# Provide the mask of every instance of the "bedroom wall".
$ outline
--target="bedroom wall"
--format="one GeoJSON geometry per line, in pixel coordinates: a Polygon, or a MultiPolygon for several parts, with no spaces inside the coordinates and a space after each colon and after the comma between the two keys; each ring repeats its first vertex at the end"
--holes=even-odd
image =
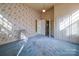
{"type": "MultiPolygon", "coordinates": [[[[35,20],[39,20],[40,18],[40,13],[39,13],[35,10],[31,9],[33,8],[27,7],[27,5],[25,4],[0,4],[0,14],[10,22],[12,23],[12,27],[13,27],[12,31],[15,30],[21,30],[21,29],[25,30],[26,37],[27,36],[28,36],[36,33],[35,28],[35,20]]],[[[6,43],[14,41],[18,40],[17,39],[13,39],[9,38],[11,39],[4,38],[6,39],[1,39],[0,37],[0,41],[3,45],[5,41],[5,43],[6,43]]]]}
{"type": "Polygon", "coordinates": [[[55,4],[54,7],[54,33],[55,39],[58,39],[67,41],[75,43],[79,43],[79,32],[78,34],[79,30],[79,26],[78,28],[79,24],[79,17],[78,19],[79,15],[79,4],[68,4],[64,3],[66,4],[55,4]]]}

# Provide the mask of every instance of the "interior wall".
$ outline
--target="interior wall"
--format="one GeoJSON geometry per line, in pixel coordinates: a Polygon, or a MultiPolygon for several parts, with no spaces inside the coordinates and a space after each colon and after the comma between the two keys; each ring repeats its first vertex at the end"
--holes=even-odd
{"type": "Polygon", "coordinates": [[[79,24],[79,17],[78,19],[79,15],[79,11],[78,13],[79,8],[79,4],[70,4],[64,3],[66,4],[55,4],[54,7],[54,35],[55,39],[58,39],[67,41],[75,43],[79,43],[79,36],[78,31],[79,33],[79,26],[78,28],[79,24]]]}
{"type": "MultiPolygon", "coordinates": [[[[10,22],[11,22],[13,26],[13,30],[18,30],[22,29],[26,31],[25,34],[28,36],[36,33],[35,28],[35,22],[36,18],[38,21],[40,18],[40,13],[35,10],[34,10],[31,8],[27,7],[27,5],[25,4],[0,4],[0,14],[10,22]]],[[[0,38],[0,42],[2,43],[7,42],[11,42],[16,40],[18,39],[10,39],[12,38],[8,39],[4,38],[6,39],[1,38],[3,39],[0,38]]]]}
{"type": "Polygon", "coordinates": [[[42,13],[42,18],[45,20],[49,20],[50,25],[49,23],[50,26],[49,27],[49,35],[52,36],[50,35],[54,36],[54,7],[51,8],[44,13],[42,13]]]}

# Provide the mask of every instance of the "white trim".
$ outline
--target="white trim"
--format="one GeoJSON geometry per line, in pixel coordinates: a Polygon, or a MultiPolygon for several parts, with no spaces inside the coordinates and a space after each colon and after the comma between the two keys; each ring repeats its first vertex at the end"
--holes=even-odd
{"type": "Polygon", "coordinates": [[[27,42],[28,38],[27,36],[26,39],[23,40],[24,42],[19,51],[17,55],[18,57],[19,55],[22,51],[26,42],[27,42]]]}
{"type": "Polygon", "coordinates": [[[24,48],[24,44],[23,44],[20,49],[17,55],[18,57],[19,55],[23,49],[24,48]]]}

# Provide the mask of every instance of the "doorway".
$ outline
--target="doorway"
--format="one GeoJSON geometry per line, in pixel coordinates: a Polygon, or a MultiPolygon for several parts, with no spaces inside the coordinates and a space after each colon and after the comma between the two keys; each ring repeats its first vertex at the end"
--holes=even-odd
{"type": "Polygon", "coordinates": [[[45,34],[47,36],[49,36],[49,21],[47,19],[46,23],[45,34]]]}
{"type": "Polygon", "coordinates": [[[37,32],[37,20],[35,20],[35,32],[37,32]]]}

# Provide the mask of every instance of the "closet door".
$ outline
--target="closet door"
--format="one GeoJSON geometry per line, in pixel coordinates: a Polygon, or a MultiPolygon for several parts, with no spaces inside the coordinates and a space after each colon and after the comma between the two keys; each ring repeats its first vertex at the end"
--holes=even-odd
{"type": "Polygon", "coordinates": [[[45,35],[45,20],[38,20],[37,23],[37,32],[40,34],[45,35]]]}

